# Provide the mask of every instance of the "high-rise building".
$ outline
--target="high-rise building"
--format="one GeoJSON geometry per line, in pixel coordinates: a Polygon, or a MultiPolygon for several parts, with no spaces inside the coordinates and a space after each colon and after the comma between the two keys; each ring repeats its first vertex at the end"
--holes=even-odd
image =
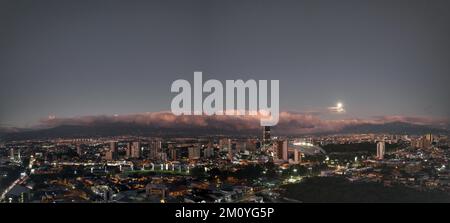
{"type": "Polygon", "coordinates": [[[427,133],[425,137],[429,142],[433,142],[433,136],[430,132],[428,135],[427,133]]]}
{"type": "Polygon", "coordinates": [[[109,144],[109,150],[106,154],[106,156],[105,154],[107,160],[116,160],[117,158],[117,153],[118,155],[117,148],[117,142],[113,141],[112,140],[109,144]]]}
{"type": "Polygon", "coordinates": [[[232,160],[234,155],[233,152],[232,143],[231,139],[228,139],[227,143],[228,155],[228,159],[231,160],[232,160]]]}
{"type": "Polygon", "coordinates": [[[78,156],[82,156],[83,154],[83,147],[82,149],[81,145],[77,145],[76,149],[78,156]]]}
{"type": "Polygon", "coordinates": [[[381,159],[380,160],[384,159],[385,149],[385,142],[383,141],[379,141],[377,144],[377,159],[381,159]]]}
{"type": "Polygon", "coordinates": [[[423,142],[425,141],[423,137],[419,139],[418,139],[416,143],[416,147],[419,148],[424,148],[426,143],[423,142]]]}
{"type": "Polygon", "coordinates": [[[276,148],[276,155],[277,159],[281,160],[288,161],[288,144],[287,140],[279,140],[281,141],[277,141],[276,148]]]}
{"type": "Polygon", "coordinates": [[[432,134],[427,134],[423,137],[422,138],[422,146],[420,147],[424,148],[428,148],[432,146],[433,138],[432,134]]]}
{"type": "Polygon", "coordinates": [[[410,140],[411,147],[413,148],[417,148],[418,146],[417,147],[418,141],[419,140],[417,140],[413,138],[413,139],[410,140]]]}
{"type": "Polygon", "coordinates": [[[109,161],[115,160],[114,159],[114,155],[112,151],[110,150],[108,150],[105,154],[105,159],[109,161]]]}
{"type": "Polygon", "coordinates": [[[245,142],[239,141],[235,143],[235,151],[236,153],[240,153],[240,152],[245,150],[245,142]]]}
{"type": "Polygon", "coordinates": [[[294,149],[294,163],[297,164],[301,163],[301,154],[299,150],[298,149],[294,149]]]}
{"type": "Polygon", "coordinates": [[[148,159],[152,160],[156,160],[157,158],[157,152],[155,148],[150,145],[149,144],[149,148],[148,159]]]}
{"type": "Polygon", "coordinates": [[[151,141],[149,144],[149,159],[153,160],[157,160],[159,159],[158,154],[160,154],[162,151],[162,144],[161,140],[154,140],[156,141],[151,141]]]}
{"type": "Polygon", "coordinates": [[[10,151],[10,159],[13,160],[14,160],[15,156],[14,158],[14,148],[11,148],[10,151]]]}
{"type": "Polygon", "coordinates": [[[125,151],[126,149],[125,153],[126,151],[126,158],[131,158],[131,143],[129,142],[126,143],[126,146],[125,151]]]}
{"type": "Polygon", "coordinates": [[[162,152],[162,141],[160,140],[156,140],[151,143],[154,145],[152,145],[156,150],[156,152],[162,152]]]}
{"type": "Polygon", "coordinates": [[[138,141],[134,142],[133,141],[131,148],[131,158],[140,158],[141,156],[141,143],[138,141]]]}
{"type": "Polygon", "coordinates": [[[198,147],[189,147],[188,150],[188,158],[191,159],[199,159],[201,154],[200,153],[200,148],[198,147]]]}
{"type": "Polygon", "coordinates": [[[270,130],[270,126],[264,126],[263,129],[263,146],[265,146],[269,145],[271,141],[270,130]]]}
{"type": "Polygon", "coordinates": [[[256,151],[257,147],[257,141],[253,139],[248,139],[246,145],[246,150],[253,152],[256,151]]]}
{"type": "Polygon", "coordinates": [[[177,151],[176,147],[175,149],[173,145],[169,145],[169,149],[168,147],[170,159],[173,161],[176,161],[177,159],[177,151]]]}
{"type": "Polygon", "coordinates": [[[209,142],[207,146],[204,150],[204,156],[205,158],[209,158],[214,156],[214,149],[212,145],[212,142],[209,142]]]}
{"type": "Polygon", "coordinates": [[[158,159],[161,161],[166,162],[168,160],[168,156],[166,152],[162,152],[158,153],[158,159]]]}
{"type": "Polygon", "coordinates": [[[283,142],[283,148],[282,152],[283,151],[282,155],[282,159],[286,161],[288,161],[288,142],[289,141],[285,140],[283,142]]]}
{"type": "Polygon", "coordinates": [[[225,138],[223,138],[219,140],[219,148],[222,150],[227,150],[228,148],[229,139],[225,138]]]}
{"type": "Polygon", "coordinates": [[[111,150],[114,154],[117,153],[117,142],[115,141],[111,141],[110,144],[110,152],[111,150]]]}

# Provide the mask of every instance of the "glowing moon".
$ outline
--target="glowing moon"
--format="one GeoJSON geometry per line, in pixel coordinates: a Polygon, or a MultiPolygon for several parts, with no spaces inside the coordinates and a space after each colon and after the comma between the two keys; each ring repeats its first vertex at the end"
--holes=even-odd
{"type": "Polygon", "coordinates": [[[328,107],[328,110],[333,113],[344,113],[345,111],[344,106],[342,102],[337,102],[335,107],[328,107]]]}

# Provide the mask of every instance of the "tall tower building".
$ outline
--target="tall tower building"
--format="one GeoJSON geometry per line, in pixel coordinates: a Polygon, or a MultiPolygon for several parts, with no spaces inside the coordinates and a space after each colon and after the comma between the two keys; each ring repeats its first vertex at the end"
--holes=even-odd
{"type": "Polygon", "coordinates": [[[115,141],[111,141],[110,144],[110,149],[113,153],[117,153],[117,142],[115,141]]]}
{"type": "Polygon", "coordinates": [[[83,147],[82,149],[81,145],[77,145],[76,149],[78,156],[82,156],[83,154],[83,147]]]}
{"type": "Polygon", "coordinates": [[[426,134],[422,139],[422,145],[423,143],[422,147],[424,148],[428,148],[432,146],[433,139],[433,135],[431,134],[426,134]]]}
{"type": "Polygon", "coordinates": [[[112,151],[110,150],[108,150],[105,154],[105,159],[109,161],[110,161],[114,160],[114,156],[112,151]]]}
{"type": "Polygon", "coordinates": [[[214,156],[214,149],[212,145],[212,142],[209,142],[206,148],[204,148],[204,156],[205,158],[209,158],[214,156]]]}
{"type": "Polygon", "coordinates": [[[288,141],[286,140],[284,140],[282,144],[282,158],[284,161],[288,161],[288,141]]]}
{"type": "Polygon", "coordinates": [[[265,145],[265,146],[269,145],[271,141],[270,130],[270,126],[264,126],[263,129],[263,145],[265,145]]]}
{"type": "Polygon", "coordinates": [[[281,141],[277,141],[276,148],[276,155],[279,160],[288,161],[288,144],[287,140],[279,140],[281,141]]]}
{"type": "Polygon", "coordinates": [[[257,141],[253,139],[248,139],[246,145],[246,150],[253,152],[255,152],[257,148],[257,141]]]}
{"type": "Polygon", "coordinates": [[[126,143],[126,149],[125,147],[126,151],[126,158],[131,158],[131,143],[129,142],[126,143]]]}
{"type": "Polygon", "coordinates": [[[118,151],[117,146],[117,142],[115,141],[111,141],[110,144],[110,149],[112,160],[113,160],[117,159],[118,151]]]}
{"type": "Polygon", "coordinates": [[[177,149],[171,144],[168,146],[169,156],[172,161],[176,161],[177,159],[177,149]]]}
{"type": "Polygon", "coordinates": [[[232,143],[231,139],[228,139],[227,143],[228,155],[228,159],[231,160],[232,160],[233,156],[233,152],[232,143]]]}
{"type": "Polygon", "coordinates": [[[200,148],[198,147],[189,147],[188,150],[188,158],[191,159],[199,159],[200,157],[200,148]]]}
{"type": "Polygon", "coordinates": [[[377,143],[377,159],[381,159],[380,160],[384,159],[385,149],[385,142],[383,141],[381,141],[377,143]]]}
{"type": "Polygon", "coordinates": [[[298,149],[294,149],[294,163],[297,164],[301,163],[301,154],[298,149]]]}
{"type": "Polygon", "coordinates": [[[157,154],[156,147],[155,149],[152,145],[152,143],[149,144],[149,149],[148,158],[151,160],[156,160],[157,158],[157,154]]]}
{"type": "Polygon", "coordinates": [[[153,140],[153,145],[156,150],[157,153],[162,152],[162,141],[160,140],[155,140],[154,142],[153,140]]]}
{"type": "Polygon", "coordinates": [[[162,144],[161,140],[154,140],[156,141],[151,141],[149,144],[149,159],[153,160],[157,160],[158,159],[158,155],[162,152],[162,144]]]}
{"type": "Polygon", "coordinates": [[[419,141],[413,138],[410,140],[410,144],[412,148],[417,148],[418,146],[417,147],[418,142],[419,141]]]}
{"type": "Polygon", "coordinates": [[[141,156],[141,143],[138,141],[134,142],[133,141],[131,148],[131,158],[140,158],[141,156]]]}
{"type": "Polygon", "coordinates": [[[11,148],[10,151],[10,159],[13,160],[14,160],[14,148],[11,148]]]}
{"type": "Polygon", "coordinates": [[[425,138],[426,136],[426,138],[429,142],[433,142],[433,136],[430,132],[429,134],[426,134],[425,138]]]}

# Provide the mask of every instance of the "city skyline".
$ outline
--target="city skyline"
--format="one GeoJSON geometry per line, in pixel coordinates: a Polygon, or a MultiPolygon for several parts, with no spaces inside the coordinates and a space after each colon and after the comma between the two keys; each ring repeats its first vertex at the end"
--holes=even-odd
{"type": "Polygon", "coordinates": [[[30,2],[23,4],[13,1],[1,1],[0,9],[2,30],[0,36],[0,81],[2,85],[0,89],[0,127],[34,127],[59,122],[82,122],[87,119],[113,119],[117,117],[141,117],[146,114],[159,114],[169,110],[172,97],[170,86],[175,79],[192,80],[193,71],[202,71],[206,79],[280,80],[280,111],[306,125],[313,123],[323,126],[359,121],[369,123],[390,120],[447,126],[450,115],[448,99],[450,37],[448,1],[435,1],[428,3],[421,1],[313,1],[283,1],[275,3],[268,1],[251,1],[200,1],[188,2],[172,1],[132,2],[111,1],[106,4],[102,1],[55,2],[51,1],[30,2]],[[343,105],[345,112],[335,112],[340,110],[343,105]]]}
{"type": "Polygon", "coordinates": [[[259,136],[246,137],[242,136],[232,137],[222,135],[203,137],[141,137],[126,135],[111,137],[90,136],[86,137],[50,138],[43,140],[32,140],[12,141],[0,144],[0,202],[5,203],[172,203],[248,203],[371,202],[449,202],[450,196],[448,159],[449,155],[449,136],[441,134],[410,135],[400,134],[349,134],[296,137],[273,134],[271,128],[266,126],[260,132],[259,136]]]}

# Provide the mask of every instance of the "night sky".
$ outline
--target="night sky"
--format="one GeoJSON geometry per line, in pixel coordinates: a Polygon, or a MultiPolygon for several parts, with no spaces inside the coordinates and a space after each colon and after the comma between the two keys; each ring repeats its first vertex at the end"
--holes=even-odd
{"type": "Polygon", "coordinates": [[[170,110],[170,102],[175,94],[170,92],[171,82],[180,78],[192,81],[194,71],[203,71],[203,79],[235,79],[280,79],[280,106],[282,111],[321,112],[341,101],[346,109],[345,114],[323,114],[322,118],[330,119],[367,118],[386,115],[419,116],[450,118],[450,1],[367,1],[363,0],[325,1],[260,1],[167,0],[159,1],[82,1],[46,0],[34,1],[0,0],[0,126],[30,127],[51,115],[59,117],[124,114],[170,110]]]}

